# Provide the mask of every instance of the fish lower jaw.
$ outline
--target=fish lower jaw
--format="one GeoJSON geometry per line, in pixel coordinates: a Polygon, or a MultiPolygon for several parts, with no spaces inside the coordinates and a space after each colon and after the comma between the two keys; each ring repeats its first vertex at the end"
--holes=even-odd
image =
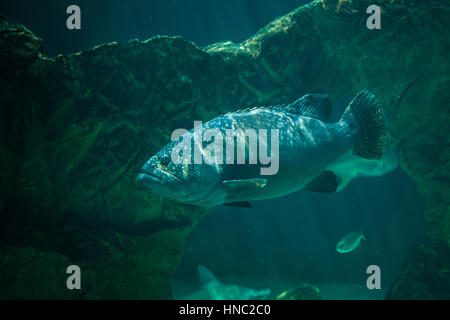
{"type": "Polygon", "coordinates": [[[153,175],[146,173],[139,173],[137,176],[136,181],[142,185],[147,186],[150,184],[156,184],[154,183],[161,184],[162,184],[162,180],[157,177],[153,175]]]}

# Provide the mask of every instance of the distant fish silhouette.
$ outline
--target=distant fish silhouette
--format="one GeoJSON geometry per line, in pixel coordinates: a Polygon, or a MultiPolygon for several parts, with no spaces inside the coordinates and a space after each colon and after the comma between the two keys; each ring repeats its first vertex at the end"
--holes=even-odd
{"type": "Polygon", "coordinates": [[[201,288],[185,297],[184,299],[191,300],[258,300],[266,298],[270,295],[270,289],[257,290],[243,287],[236,285],[223,283],[218,280],[211,271],[209,271],[206,267],[199,265],[198,268],[198,274],[201,288]]]}
{"type": "Polygon", "coordinates": [[[338,184],[336,192],[343,190],[351,181],[353,179],[359,177],[370,177],[381,176],[390,172],[397,168],[399,164],[397,152],[393,147],[386,146],[382,158],[378,160],[376,159],[366,159],[355,156],[350,153],[348,153],[326,168],[333,172],[337,177],[338,184]]]}
{"type": "Polygon", "coordinates": [[[361,240],[367,241],[366,240],[366,239],[362,232],[351,232],[346,235],[337,243],[336,248],[337,252],[342,253],[346,253],[350,252],[354,250],[361,245],[361,240]]]}

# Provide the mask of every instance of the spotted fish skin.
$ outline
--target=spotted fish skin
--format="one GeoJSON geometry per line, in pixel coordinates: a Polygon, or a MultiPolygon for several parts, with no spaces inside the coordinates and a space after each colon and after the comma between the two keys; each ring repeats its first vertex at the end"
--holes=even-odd
{"type": "MultiPolygon", "coordinates": [[[[374,96],[365,89],[353,99],[339,121],[334,123],[328,122],[331,111],[331,103],[326,95],[306,95],[290,104],[273,107],[264,107],[241,110],[217,117],[183,134],[179,140],[193,141],[191,152],[205,154],[205,143],[194,138],[195,132],[205,132],[214,129],[226,138],[228,130],[232,130],[242,136],[246,130],[251,129],[258,133],[267,129],[267,136],[257,135],[258,146],[266,145],[271,157],[271,164],[277,163],[277,170],[275,174],[261,175],[261,169],[270,166],[259,163],[249,164],[249,160],[253,157],[259,158],[258,149],[247,148],[245,156],[245,164],[237,164],[236,154],[233,164],[226,164],[225,154],[214,154],[208,156],[210,163],[195,164],[191,163],[176,164],[167,160],[179,141],[172,141],[144,164],[137,178],[138,182],[155,193],[181,202],[208,207],[224,204],[279,197],[304,188],[315,179],[331,164],[351,149],[354,154],[368,158],[380,158],[383,152],[385,130],[383,113],[374,96]],[[272,150],[271,136],[278,132],[278,150],[272,150]]],[[[224,148],[229,141],[225,138],[224,148]]]]}
{"type": "MultiPolygon", "coordinates": [[[[278,109],[274,110],[259,108],[246,112],[231,113],[225,116],[217,118],[210,122],[205,124],[205,128],[220,128],[241,129],[252,128],[256,130],[265,129],[269,130],[278,129],[279,137],[279,154],[278,158],[279,168],[277,173],[273,175],[260,175],[260,171],[263,166],[259,163],[252,165],[223,165],[219,167],[218,173],[222,181],[233,180],[242,180],[260,178],[267,181],[263,188],[252,188],[235,195],[231,194],[226,194],[226,200],[230,202],[263,199],[279,197],[301,189],[330,163],[337,159],[352,146],[352,136],[351,129],[344,123],[326,123],[319,119],[304,116],[283,111],[278,109]]],[[[250,150],[249,154],[246,158],[246,164],[254,151],[250,150]]],[[[260,145],[267,142],[258,137],[260,145]]]]}

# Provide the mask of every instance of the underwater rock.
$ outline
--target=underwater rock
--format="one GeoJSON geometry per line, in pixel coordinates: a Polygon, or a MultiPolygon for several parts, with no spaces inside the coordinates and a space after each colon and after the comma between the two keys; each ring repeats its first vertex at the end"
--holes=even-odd
{"type": "Polygon", "coordinates": [[[412,250],[406,259],[403,273],[400,277],[391,287],[386,296],[386,299],[418,299],[422,300],[427,299],[433,299],[450,300],[450,268],[448,262],[450,259],[450,252],[445,242],[441,241],[434,241],[432,242],[427,242],[412,250]]]}
{"type": "Polygon", "coordinates": [[[29,30],[23,26],[5,17],[0,15],[0,70],[4,72],[3,76],[8,78],[9,73],[18,74],[25,71],[24,65],[26,65],[41,55],[43,48],[43,41],[37,37],[29,30]]]}
{"type": "MultiPolygon", "coordinates": [[[[401,167],[415,180],[427,206],[424,214],[427,239],[440,242],[447,251],[450,244],[450,143],[448,139],[450,93],[448,48],[450,44],[450,7],[441,1],[377,1],[382,10],[381,30],[368,30],[366,26],[368,0],[343,1],[337,13],[338,0],[312,2],[272,22],[243,43],[221,42],[202,49],[178,37],[155,37],[148,40],[105,44],[83,52],[49,58],[42,55],[42,41],[24,27],[5,17],[0,17],[0,217],[0,242],[2,251],[31,250],[43,272],[51,259],[79,265],[87,270],[89,284],[78,298],[171,298],[169,279],[179,260],[185,237],[207,210],[180,204],[149,194],[134,182],[140,165],[166,143],[173,129],[192,126],[193,120],[207,121],[238,106],[255,106],[289,102],[306,93],[327,92],[333,100],[344,99],[348,93],[370,88],[384,107],[392,140],[399,150],[401,167]]],[[[30,284],[25,281],[11,282],[12,270],[27,274],[20,260],[1,257],[0,286],[7,283],[9,298],[26,291],[30,284]]],[[[410,277],[425,282],[428,297],[442,297],[440,290],[434,291],[431,279],[423,268],[411,268],[414,259],[408,259],[401,279],[410,277]]],[[[42,290],[31,297],[67,297],[63,292],[41,285],[42,290]]],[[[41,284],[52,283],[54,274],[42,272],[41,284]]],[[[445,255],[432,258],[448,268],[450,261],[445,255]]],[[[398,289],[392,295],[421,296],[398,289]]],[[[448,273],[442,271],[441,276],[448,280],[448,273]]],[[[410,290],[426,290],[420,286],[410,290]]]]}
{"type": "Polygon", "coordinates": [[[0,280],[1,286],[0,295],[0,299],[78,299],[82,298],[84,292],[77,290],[68,290],[64,285],[65,281],[61,282],[61,279],[66,279],[66,269],[71,263],[64,255],[48,252],[42,252],[30,247],[24,247],[20,248],[12,248],[2,253],[0,273],[0,280]]]}
{"type": "Polygon", "coordinates": [[[287,290],[279,294],[276,298],[276,300],[321,300],[320,290],[315,286],[310,284],[303,284],[301,286],[287,290]]]}
{"type": "MultiPolygon", "coordinates": [[[[193,86],[182,70],[188,68],[189,77],[200,78],[207,69],[209,60],[205,61],[206,54],[192,44],[178,38],[155,38],[146,42],[104,45],[83,53],[51,59],[36,53],[35,39],[25,28],[4,17],[0,19],[2,52],[6,56],[5,61],[17,62],[18,66],[8,63],[1,65],[0,87],[1,121],[0,135],[1,243],[7,252],[12,247],[30,247],[36,252],[35,267],[41,284],[52,283],[55,274],[62,277],[59,281],[65,291],[66,267],[70,264],[83,265],[82,294],[78,298],[171,298],[170,277],[178,262],[185,237],[206,210],[191,206],[184,206],[150,194],[135,184],[135,177],[140,165],[148,155],[162,145],[169,133],[170,128],[180,126],[179,119],[191,118],[190,113],[205,108],[214,97],[214,90],[200,90],[208,84],[199,80],[193,86]],[[52,257],[63,257],[67,262],[62,274],[45,272],[52,257]],[[180,92],[184,92],[184,99],[176,101],[180,92]],[[22,37],[4,36],[16,34],[27,35],[22,37]],[[195,99],[201,99],[204,103],[195,103],[195,99]],[[48,257],[47,252],[58,254],[48,257]]],[[[5,264],[2,258],[1,280],[8,284],[9,275],[23,272],[19,258],[5,264]]],[[[41,285],[42,297],[64,298],[46,286],[41,285]]],[[[10,293],[27,291],[28,281],[13,282],[17,287],[10,293]]]]}

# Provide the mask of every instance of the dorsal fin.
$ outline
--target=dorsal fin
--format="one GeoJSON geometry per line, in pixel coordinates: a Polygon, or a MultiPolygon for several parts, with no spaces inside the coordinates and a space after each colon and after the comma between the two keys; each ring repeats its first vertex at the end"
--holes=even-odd
{"type": "Polygon", "coordinates": [[[329,121],[332,111],[332,105],[328,95],[324,94],[308,94],[303,96],[294,102],[286,106],[285,111],[305,116],[319,119],[323,121],[329,121]]]}
{"type": "Polygon", "coordinates": [[[255,107],[251,107],[237,110],[229,112],[223,115],[226,116],[232,114],[249,112],[257,110],[265,110],[280,111],[287,112],[300,115],[319,119],[323,121],[329,121],[332,111],[332,105],[328,95],[324,94],[307,94],[298,99],[290,104],[286,104],[267,106],[255,107]]]}
{"type": "Polygon", "coordinates": [[[225,116],[233,114],[237,114],[242,113],[249,112],[257,110],[275,110],[280,109],[278,110],[283,110],[284,105],[276,105],[272,106],[266,106],[254,107],[250,107],[242,109],[234,110],[236,111],[231,111],[223,115],[225,116]]]}
{"type": "Polygon", "coordinates": [[[199,280],[201,285],[205,285],[209,283],[219,283],[219,281],[214,275],[214,274],[205,267],[201,265],[197,265],[199,266],[197,267],[199,280]]]}

